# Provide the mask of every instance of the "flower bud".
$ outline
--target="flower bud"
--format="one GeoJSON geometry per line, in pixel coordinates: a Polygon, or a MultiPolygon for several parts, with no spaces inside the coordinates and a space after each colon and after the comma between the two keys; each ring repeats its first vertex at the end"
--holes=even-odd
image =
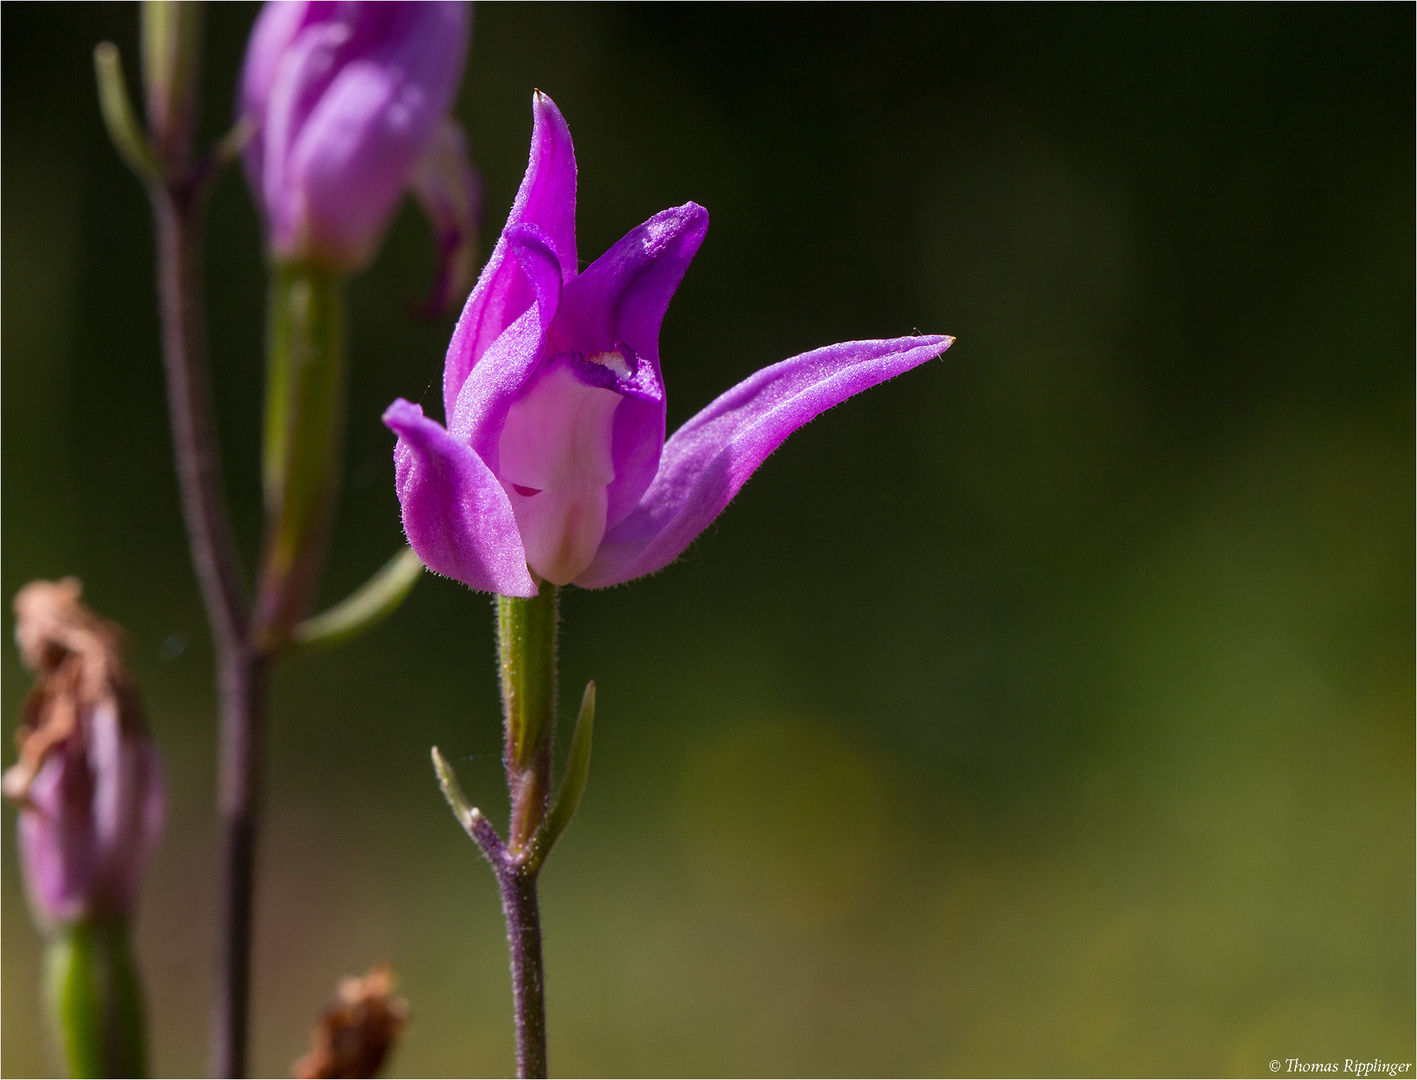
{"type": "Polygon", "coordinates": [[[263,9],[248,44],[238,110],[260,125],[244,151],[247,176],[264,214],[271,253],[277,260],[299,262],[347,273],[370,262],[390,218],[425,154],[439,152],[438,134],[460,81],[469,28],[469,11],[464,3],[340,3],[272,2],[263,9]]]}
{"type": "Polygon", "coordinates": [[[159,754],[147,734],[137,691],[121,661],[122,630],[88,610],[80,601],[81,583],[70,577],[59,582],[34,582],[21,589],[14,601],[17,643],[24,663],[38,676],[25,705],[23,722],[17,734],[19,761],[5,772],[0,787],[20,807],[19,828],[20,852],[32,905],[40,922],[53,927],[86,918],[128,917],[135,906],[141,881],[163,826],[164,792],[159,754]]]}

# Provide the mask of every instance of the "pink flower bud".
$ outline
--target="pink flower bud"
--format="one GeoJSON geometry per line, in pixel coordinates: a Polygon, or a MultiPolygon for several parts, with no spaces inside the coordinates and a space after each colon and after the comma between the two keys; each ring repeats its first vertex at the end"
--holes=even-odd
{"type": "Polygon", "coordinates": [[[439,135],[461,79],[470,22],[467,4],[431,2],[388,3],[372,2],[313,3],[278,0],[265,5],[248,43],[238,111],[260,125],[244,151],[247,176],[264,214],[271,253],[279,260],[315,263],[336,270],[355,270],[371,260],[389,220],[425,156],[447,154],[447,134],[439,135]]]}
{"type": "Polygon", "coordinates": [[[135,906],[141,882],[164,823],[164,791],[160,758],[146,731],[137,691],[121,661],[122,630],[88,610],[80,601],[81,583],[72,577],[56,583],[36,581],[23,588],[15,597],[16,637],[23,660],[37,676],[18,735],[19,761],[3,774],[3,793],[20,806],[20,852],[32,904],[40,921],[53,926],[92,916],[129,916],[135,906]]]}

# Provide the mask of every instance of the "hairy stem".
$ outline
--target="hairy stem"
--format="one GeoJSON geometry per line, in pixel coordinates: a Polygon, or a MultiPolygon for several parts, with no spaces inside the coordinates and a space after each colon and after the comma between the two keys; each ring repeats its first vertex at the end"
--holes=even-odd
{"type": "Polygon", "coordinates": [[[201,220],[206,193],[193,185],[169,184],[152,188],[158,245],[158,288],[169,407],[178,478],[193,562],[219,651],[238,649],[247,635],[248,607],[235,543],[226,510],[205,348],[204,317],[201,302],[201,220]]]}
{"type": "Polygon", "coordinates": [[[250,612],[225,501],[205,346],[201,261],[201,222],[218,158],[194,168],[191,149],[200,63],[200,10],[194,3],[150,4],[144,7],[144,81],[150,94],[147,141],[131,131],[131,111],[119,80],[116,51],[101,46],[96,53],[106,117],[120,147],[136,141],[127,154],[149,191],[156,221],[159,305],[170,418],[181,500],[192,558],[213,635],[220,701],[219,742],[219,807],[222,834],[219,967],[214,1003],[210,1064],[216,1076],[244,1076],[246,1065],[251,925],[258,801],[258,769],[266,661],[250,637],[250,612]]]}
{"type": "Polygon", "coordinates": [[[504,866],[497,873],[507,927],[514,1000],[514,1009],[517,1045],[517,1075],[521,1078],[545,1078],[547,1074],[547,1054],[542,946],[535,872],[524,867],[504,866]]]}
{"type": "Polygon", "coordinates": [[[258,799],[258,764],[264,692],[265,657],[249,642],[249,610],[224,498],[206,357],[201,292],[201,221],[206,185],[179,178],[151,186],[158,237],[158,283],[164,355],[175,458],[192,557],[213,634],[220,696],[219,805],[222,832],[221,945],[212,1030],[211,1067],[217,1076],[238,1077],[246,1071],[251,923],[258,799]]]}
{"type": "Polygon", "coordinates": [[[547,1068],[543,966],[536,880],[538,866],[531,861],[533,840],[546,815],[551,784],[551,753],[555,722],[558,589],[550,583],[543,583],[537,598],[497,597],[499,662],[506,729],[505,760],[511,803],[511,821],[506,849],[498,852],[483,845],[499,881],[511,957],[519,1077],[545,1077],[547,1068]]]}
{"type": "Polygon", "coordinates": [[[247,1074],[256,846],[260,805],[260,762],[265,704],[266,658],[249,646],[221,664],[222,708],[219,757],[219,804],[222,834],[218,971],[213,1006],[209,1064],[215,1077],[241,1077],[247,1074]]]}

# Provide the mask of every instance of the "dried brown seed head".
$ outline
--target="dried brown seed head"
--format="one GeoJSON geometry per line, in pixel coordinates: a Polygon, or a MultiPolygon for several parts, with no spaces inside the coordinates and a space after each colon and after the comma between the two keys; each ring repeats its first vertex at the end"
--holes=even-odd
{"type": "Polygon", "coordinates": [[[394,995],[397,980],[388,965],[376,965],[364,977],[347,977],[339,983],[337,1001],[327,1008],[312,1034],[310,1051],[294,1064],[294,1076],[303,1080],[318,1078],[373,1078],[383,1065],[394,1043],[409,1020],[408,1003],[394,995]]]}

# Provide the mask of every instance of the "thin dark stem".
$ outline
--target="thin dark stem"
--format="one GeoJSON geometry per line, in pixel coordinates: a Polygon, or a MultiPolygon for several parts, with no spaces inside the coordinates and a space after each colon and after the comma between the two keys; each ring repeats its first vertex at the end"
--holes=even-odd
{"type": "Polygon", "coordinates": [[[536,884],[538,869],[510,852],[487,819],[475,808],[464,824],[490,864],[498,881],[507,928],[514,999],[514,1014],[517,1049],[517,1076],[521,1078],[543,1078],[547,1076],[547,1060],[543,960],[536,884]]]}
{"type": "Polygon", "coordinates": [[[220,952],[213,1008],[210,1054],[213,1076],[242,1077],[247,1074],[251,958],[256,840],[259,806],[259,765],[265,693],[265,658],[249,647],[223,667],[219,793],[222,836],[219,939],[220,952]]]}
{"type": "Polygon", "coordinates": [[[535,873],[529,873],[520,867],[507,866],[497,872],[507,926],[514,996],[514,1008],[517,1044],[517,1075],[521,1078],[546,1078],[547,1072],[544,984],[541,935],[535,873]]]}
{"type": "Polygon", "coordinates": [[[205,191],[190,184],[156,188],[153,199],[158,235],[158,281],[165,367],[176,464],[193,562],[219,651],[234,651],[247,639],[248,607],[236,547],[225,507],[205,349],[204,319],[201,304],[201,217],[205,191]]]}
{"type": "Polygon", "coordinates": [[[258,799],[258,768],[266,659],[249,641],[249,611],[238,556],[225,506],[206,358],[201,293],[201,218],[206,184],[175,181],[154,187],[153,200],[158,232],[158,279],[164,355],[177,472],[193,561],[213,633],[220,698],[220,751],[219,804],[223,835],[219,972],[215,995],[210,1065],[215,1076],[243,1077],[246,1067],[254,860],[258,799]]]}

